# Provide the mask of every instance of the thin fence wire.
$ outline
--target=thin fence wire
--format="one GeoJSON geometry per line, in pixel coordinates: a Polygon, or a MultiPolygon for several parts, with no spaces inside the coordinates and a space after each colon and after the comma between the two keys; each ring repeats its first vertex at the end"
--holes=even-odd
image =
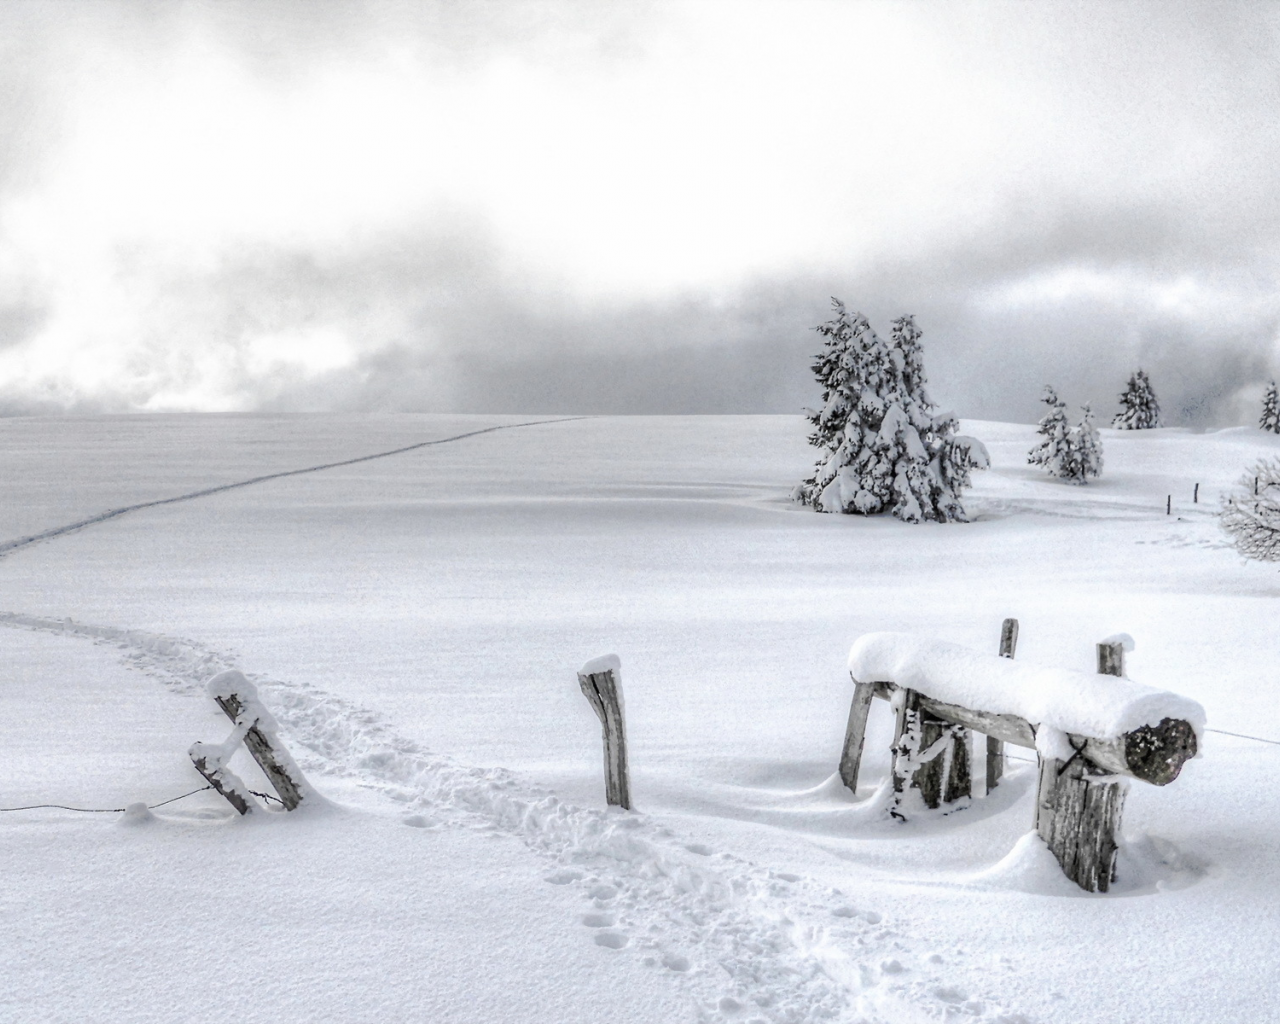
{"type": "MultiPolygon", "coordinates": [[[[39,804],[16,807],[8,807],[0,808],[0,812],[26,811],[40,809],[60,809],[83,813],[121,813],[128,809],[124,807],[112,808],[83,808],[57,804],[39,804]]],[[[165,800],[155,804],[147,805],[149,810],[158,808],[213,788],[209,784],[186,793],[165,800]]]]}

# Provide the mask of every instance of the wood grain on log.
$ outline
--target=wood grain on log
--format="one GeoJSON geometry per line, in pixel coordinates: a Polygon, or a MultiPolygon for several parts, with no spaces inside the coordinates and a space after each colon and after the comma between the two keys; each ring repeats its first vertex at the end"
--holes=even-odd
{"type": "Polygon", "coordinates": [[[612,669],[599,672],[578,675],[579,686],[591,704],[602,724],[607,804],[630,810],[629,773],[625,730],[619,684],[612,669]]]}
{"type": "Polygon", "coordinates": [[[1040,764],[1036,818],[1036,830],[1060,864],[1065,875],[1086,891],[1106,892],[1114,878],[1120,823],[1126,791],[1124,783],[1111,776],[1093,776],[1087,765],[1078,760],[1066,766],[1056,759],[1042,759],[1040,764]]]}
{"type": "Polygon", "coordinates": [[[189,753],[196,769],[209,783],[215,790],[227,800],[240,815],[247,815],[252,811],[253,801],[246,795],[242,794],[224,779],[220,770],[208,768],[207,758],[198,754],[198,745],[189,753]]]}
{"type": "MultiPolygon", "coordinates": [[[[266,735],[254,724],[248,728],[243,742],[277,793],[286,810],[291,811],[301,804],[303,797],[299,786],[280,763],[266,735]]],[[[216,702],[233,722],[238,722],[245,705],[238,695],[230,694],[225,697],[215,697],[216,702]]]]}
{"type": "MultiPolygon", "coordinates": [[[[1177,778],[1183,765],[1197,753],[1197,739],[1191,724],[1179,719],[1165,719],[1155,726],[1146,725],[1115,738],[1105,740],[1068,734],[1073,746],[1083,746],[1082,756],[1097,767],[1113,774],[1131,776],[1157,786],[1167,785],[1177,778]]],[[[1030,723],[1020,717],[973,710],[919,695],[919,705],[922,710],[943,720],[967,727],[1010,744],[1030,749],[1035,749],[1035,734],[1030,723]]],[[[897,688],[895,683],[877,681],[870,684],[878,698],[889,700],[897,688]]]]}

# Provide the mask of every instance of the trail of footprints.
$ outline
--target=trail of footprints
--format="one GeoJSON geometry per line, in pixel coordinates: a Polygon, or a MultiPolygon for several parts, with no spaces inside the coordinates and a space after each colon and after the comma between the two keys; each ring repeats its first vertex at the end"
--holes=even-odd
{"type": "MultiPolygon", "coordinates": [[[[768,870],[696,842],[684,842],[669,828],[643,815],[572,807],[549,793],[531,791],[505,770],[470,768],[420,749],[367,710],[308,686],[258,678],[254,679],[305,770],[355,780],[403,808],[403,824],[425,830],[460,827],[513,835],[554,863],[544,877],[548,884],[575,887],[583,897],[579,925],[603,955],[635,955],[648,967],[666,972],[689,993],[695,1019],[708,1024],[818,1024],[825,1021],[880,1024],[927,1020],[1027,1024],[1031,1021],[951,982],[947,962],[964,960],[960,952],[924,954],[873,910],[854,907],[843,894],[793,873],[768,870]]],[[[193,692],[233,661],[188,641],[138,632],[0,612],[0,625],[72,635],[117,646],[127,662],[181,692],[193,692]]]]}

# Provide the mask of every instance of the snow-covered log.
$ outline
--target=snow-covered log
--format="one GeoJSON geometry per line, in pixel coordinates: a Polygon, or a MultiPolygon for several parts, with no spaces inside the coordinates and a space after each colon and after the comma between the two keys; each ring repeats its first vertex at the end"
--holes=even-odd
{"type": "Polygon", "coordinates": [[[628,760],[625,731],[624,710],[620,678],[620,661],[616,655],[608,655],[588,661],[578,672],[579,685],[602,724],[607,804],[631,810],[628,760]]]}
{"type": "Polygon", "coordinates": [[[904,633],[876,633],[863,636],[854,644],[849,657],[849,671],[859,682],[888,683],[922,694],[922,707],[934,715],[1019,746],[1035,747],[1035,734],[1043,725],[1064,734],[1086,747],[1083,755],[1099,767],[1161,786],[1175,780],[1184,762],[1198,751],[1205,718],[1202,706],[1186,698],[1127,679],[1031,665],[904,633]]]}
{"type": "MultiPolygon", "coordinates": [[[[958,646],[902,633],[878,633],[862,636],[852,647],[848,663],[855,685],[855,699],[840,775],[847,786],[856,787],[856,761],[848,772],[846,762],[853,750],[860,754],[866,715],[864,707],[872,696],[890,700],[896,713],[889,815],[905,820],[908,796],[934,809],[967,793],[969,778],[967,747],[955,742],[973,728],[995,741],[1036,749],[1039,765],[1035,828],[1068,876],[1087,891],[1106,891],[1113,879],[1127,776],[1163,786],[1176,779],[1184,762],[1197,754],[1206,716],[1195,701],[1124,678],[1124,652],[1134,644],[1127,634],[1110,638],[1097,645],[1098,675],[1013,662],[1016,620],[1005,620],[999,656],[982,655],[958,646]]],[[[988,766],[988,786],[995,782],[988,766]]]]}

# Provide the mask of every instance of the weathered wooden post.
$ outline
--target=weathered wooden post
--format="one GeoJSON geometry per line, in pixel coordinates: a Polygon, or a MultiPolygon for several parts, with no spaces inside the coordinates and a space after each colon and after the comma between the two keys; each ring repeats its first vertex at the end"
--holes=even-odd
{"type": "Polygon", "coordinates": [[[275,722],[260,702],[255,686],[236,669],[217,674],[208,684],[208,693],[235,725],[234,731],[222,744],[194,743],[188,753],[200,774],[242,815],[248,814],[255,804],[244,784],[226,765],[242,741],[280,797],[280,801],[288,812],[297,808],[309,793],[305,778],[275,733],[275,722]]]}
{"type": "Polygon", "coordinates": [[[579,685],[602,723],[607,804],[631,810],[631,803],[623,701],[620,677],[620,661],[616,655],[608,655],[588,662],[578,672],[579,685]]]}
{"type": "Polygon", "coordinates": [[[845,738],[839,765],[839,775],[844,785],[856,795],[858,777],[861,757],[864,749],[866,726],[870,708],[874,695],[874,687],[868,683],[863,683],[854,679],[854,693],[849,714],[845,738]]]}
{"type": "MultiPolygon", "coordinates": [[[[1061,865],[1065,874],[1089,892],[1106,892],[1114,879],[1120,824],[1128,782],[1096,766],[1084,757],[1085,747],[1068,742],[1072,752],[1065,758],[1057,756],[1038,740],[1039,771],[1035,828],[1061,865]]],[[[1117,639],[1098,643],[1096,649],[1098,674],[1123,677],[1125,641],[1117,639]]]]}
{"type": "MultiPolygon", "coordinates": [[[[986,741],[986,789],[988,793],[996,787],[1003,774],[1004,764],[1004,741],[987,734],[986,741]]],[[[1011,659],[1015,656],[1019,630],[1018,620],[1014,618],[1005,618],[1002,624],[999,655],[1011,659]]]]}

